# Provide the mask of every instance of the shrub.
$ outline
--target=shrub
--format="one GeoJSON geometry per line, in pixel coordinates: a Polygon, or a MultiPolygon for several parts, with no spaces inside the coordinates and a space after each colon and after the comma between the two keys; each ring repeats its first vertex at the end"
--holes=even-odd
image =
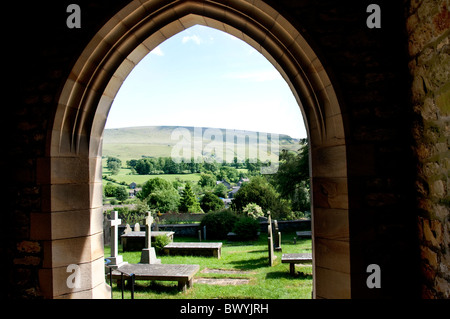
{"type": "Polygon", "coordinates": [[[224,204],[222,200],[216,195],[212,193],[208,192],[203,196],[203,197],[200,202],[200,205],[203,211],[206,212],[213,211],[217,211],[224,208],[224,204]]]}
{"type": "Polygon", "coordinates": [[[162,254],[164,251],[163,247],[170,243],[170,238],[164,235],[160,235],[155,237],[155,241],[153,244],[157,254],[162,254]]]}
{"type": "Polygon", "coordinates": [[[256,219],[256,218],[260,217],[264,217],[264,213],[259,205],[258,205],[254,203],[249,203],[244,207],[243,212],[246,216],[251,217],[256,219]]]}
{"type": "Polygon", "coordinates": [[[220,211],[207,213],[203,218],[200,225],[201,229],[206,225],[206,230],[207,238],[218,239],[225,239],[228,233],[232,231],[235,224],[237,220],[237,216],[230,210],[226,209],[220,211]]]}
{"type": "Polygon", "coordinates": [[[233,231],[237,235],[239,239],[244,240],[249,240],[257,238],[257,235],[260,229],[260,223],[255,219],[251,217],[243,216],[237,220],[237,221],[234,226],[233,231]]]}

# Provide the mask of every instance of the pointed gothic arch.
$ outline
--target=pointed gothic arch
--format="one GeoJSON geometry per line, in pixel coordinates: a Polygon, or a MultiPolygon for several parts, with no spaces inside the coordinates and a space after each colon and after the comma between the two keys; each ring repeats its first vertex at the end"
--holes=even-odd
{"type": "Polygon", "coordinates": [[[101,152],[102,136],[107,116],[115,96],[126,77],[142,58],[166,39],[196,24],[203,25],[227,32],[251,45],[268,59],[277,69],[291,88],[304,117],[311,149],[311,181],[313,192],[312,201],[314,298],[351,298],[350,248],[349,239],[346,144],[343,115],[333,84],[323,64],[302,35],[285,17],[261,0],[246,1],[230,0],[225,2],[216,0],[200,1],[188,0],[184,1],[134,0],[106,23],[87,46],[75,64],[61,92],[48,144],[47,158],[40,163],[38,170],[51,172],[45,190],[44,213],[32,215],[32,237],[45,241],[43,266],[39,275],[43,293],[50,298],[101,298],[110,296],[105,282],[103,260],[101,152]],[[67,266],[71,264],[79,264],[83,282],[80,288],[67,288],[67,266]]]}

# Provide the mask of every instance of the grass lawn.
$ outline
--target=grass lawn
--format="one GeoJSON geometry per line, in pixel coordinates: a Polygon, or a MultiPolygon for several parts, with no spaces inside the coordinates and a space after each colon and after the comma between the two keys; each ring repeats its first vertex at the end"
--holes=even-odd
{"type": "MultiPolygon", "coordinates": [[[[163,281],[137,281],[135,287],[135,299],[213,299],[217,298],[232,299],[310,299],[312,290],[312,265],[297,265],[295,270],[300,271],[305,275],[298,275],[294,277],[289,274],[289,264],[281,264],[282,253],[290,253],[311,252],[311,239],[298,240],[296,245],[292,244],[295,232],[282,233],[282,252],[275,252],[277,258],[272,268],[268,266],[267,234],[261,234],[257,241],[241,242],[233,242],[223,241],[221,260],[211,257],[181,256],[171,256],[157,255],[163,264],[200,264],[200,270],[194,278],[241,278],[250,279],[250,284],[222,286],[198,283],[194,282],[193,288],[189,289],[185,292],[178,291],[177,282],[163,281]],[[248,272],[244,274],[233,274],[201,273],[205,268],[212,269],[238,270],[248,272]]],[[[122,252],[118,250],[126,262],[137,264],[140,260],[140,252],[122,252]]],[[[113,283],[114,299],[121,299],[120,287],[113,283]]],[[[178,238],[174,237],[175,241],[196,242],[199,238],[178,238]]],[[[126,289],[125,298],[131,298],[130,290],[126,289]]],[[[109,256],[109,247],[105,247],[105,256],[109,256]]]]}
{"type": "MultiPolygon", "coordinates": [[[[114,179],[119,183],[124,182],[128,185],[134,182],[138,184],[143,184],[150,179],[158,177],[167,180],[170,182],[177,180],[183,181],[181,182],[189,181],[193,183],[197,183],[200,179],[201,175],[200,173],[186,174],[171,174],[149,175],[130,175],[131,171],[129,168],[122,168],[117,175],[109,176],[114,179]]],[[[104,165],[103,169],[102,174],[109,175],[109,171],[104,165]]],[[[103,179],[103,186],[109,181],[103,179]]]]}

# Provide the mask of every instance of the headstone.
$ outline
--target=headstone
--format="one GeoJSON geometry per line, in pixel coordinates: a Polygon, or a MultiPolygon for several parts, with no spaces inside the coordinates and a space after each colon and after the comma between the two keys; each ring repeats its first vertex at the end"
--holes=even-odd
{"type": "Polygon", "coordinates": [[[135,231],[140,231],[140,227],[139,223],[136,223],[134,226],[134,231],[137,232],[135,231]]]}
{"type": "Polygon", "coordinates": [[[111,231],[110,240],[111,256],[107,259],[111,260],[108,266],[113,268],[117,268],[126,263],[127,262],[123,262],[123,258],[122,256],[118,254],[118,227],[121,223],[121,221],[118,217],[118,212],[114,210],[111,214],[111,219],[109,222],[110,227],[111,231]]]}
{"type": "Polygon", "coordinates": [[[109,220],[106,214],[104,216],[103,225],[104,243],[106,243],[110,242],[111,234],[111,230],[109,222],[109,220]]]}
{"type": "Polygon", "coordinates": [[[274,250],[277,251],[282,251],[281,244],[281,233],[279,230],[277,220],[274,220],[274,233],[273,231],[274,237],[274,250]]]}
{"type": "Polygon", "coordinates": [[[147,216],[145,220],[145,245],[143,250],[142,248],[140,264],[141,263],[146,264],[157,264],[161,263],[161,260],[156,258],[156,254],[155,250],[151,245],[151,228],[153,221],[153,217],[152,217],[150,212],[147,212],[147,216]]]}
{"type": "Polygon", "coordinates": [[[271,219],[270,212],[268,212],[268,243],[269,261],[269,266],[271,266],[272,268],[275,258],[276,260],[276,257],[274,253],[273,239],[272,228],[272,224],[271,219]]]}
{"type": "Polygon", "coordinates": [[[127,234],[132,232],[131,226],[128,224],[127,223],[124,231],[124,234],[127,234]]]}

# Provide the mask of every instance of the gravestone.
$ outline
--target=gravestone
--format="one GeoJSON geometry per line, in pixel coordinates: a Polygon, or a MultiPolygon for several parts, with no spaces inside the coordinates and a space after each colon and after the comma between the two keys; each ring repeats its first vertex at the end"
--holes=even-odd
{"type": "Polygon", "coordinates": [[[128,224],[127,223],[124,231],[124,234],[127,234],[132,232],[131,226],[128,224]]]}
{"type": "Polygon", "coordinates": [[[274,224],[273,232],[274,236],[274,250],[277,251],[282,251],[281,244],[281,233],[279,230],[277,220],[274,220],[273,224],[274,224]]]}
{"type": "Polygon", "coordinates": [[[155,250],[151,245],[151,228],[153,221],[153,217],[152,217],[150,212],[147,212],[147,216],[145,220],[145,245],[143,250],[142,248],[140,264],[141,263],[146,264],[157,264],[161,263],[161,260],[156,258],[156,254],[155,250]]]}
{"type": "Polygon", "coordinates": [[[274,253],[273,236],[272,229],[272,225],[270,212],[268,212],[268,244],[269,266],[271,266],[272,267],[275,260],[277,258],[274,253]]]}
{"type": "Polygon", "coordinates": [[[106,243],[110,242],[111,236],[111,230],[109,220],[106,214],[104,214],[103,225],[103,231],[104,239],[104,243],[106,243]]]}
{"type": "Polygon", "coordinates": [[[139,223],[136,223],[134,226],[134,230],[135,232],[140,231],[140,227],[139,223]]]}
{"type": "Polygon", "coordinates": [[[111,256],[107,259],[111,260],[108,266],[114,269],[126,264],[126,262],[123,262],[123,258],[122,256],[118,254],[118,227],[121,223],[121,221],[118,217],[118,212],[114,210],[111,214],[111,219],[109,222],[110,227],[111,231],[110,238],[110,242],[111,256]]]}

